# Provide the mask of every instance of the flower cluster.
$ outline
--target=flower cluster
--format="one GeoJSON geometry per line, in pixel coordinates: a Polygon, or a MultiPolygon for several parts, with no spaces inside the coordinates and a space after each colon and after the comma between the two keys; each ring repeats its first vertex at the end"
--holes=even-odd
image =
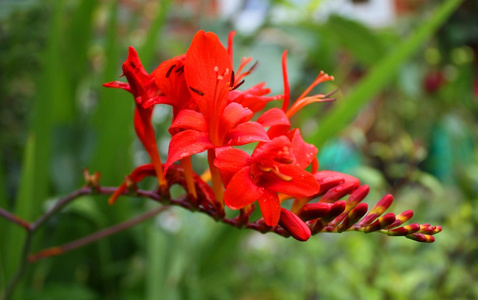
{"type": "Polygon", "coordinates": [[[319,94],[309,95],[312,89],[321,82],[333,80],[332,76],[321,72],[307,90],[290,105],[290,96],[287,72],[286,51],[282,60],[284,95],[268,96],[270,92],[263,82],[244,90],[238,89],[256,66],[246,67],[252,62],[252,58],[243,58],[238,68],[233,70],[233,31],[229,36],[229,42],[226,50],[214,33],[200,31],[195,36],[186,53],[163,62],[150,75],[145,71],[134,48],[130,47],[128,57],[123,66],[123,73],[129,83],[114,81],[103,86],[123,89],[131,93],[135,101],[134,127],[137,135],[149,155],[151,163],[135,168],[110,199],[110,204],[147,175],[157,177],[159,188],[158,193],[164,203],[181,205],[189,209],[202,211],[219,220],[237,227],[245,227],[264,232],[273,232],[305,241],[313,234],[325,232],[361,231],[366,233],[376,231],[392,236],[403,236],[422,242],[434,242],[433,234],[440,232],[442,227],[425,224],[401,225],[412,217],[413,211],[406,211],[397,215],[392,213],[384,214],[393,201],[393,196],[387,195],[368,212],[368,204],[360,202],[367,196],[369,188],[352,176],[332,171],[318,171],[317,148],[305,142],[299,129],[291,127],[290,118],[299,110],[311,103],[331,101],[330,95],[319,94]],[[158,152],[154,129],[151,122],[153,107],[159,104],[166,104],[172,107],[172,123],[168,130],[172,137],[166,162],[162,163],[158,152]],[[209,172],[201,177],[194,173],[190,156],[207,151],[209,172]],[[187,194],[183,199],[175,200],[168,197],[170,188],[175,183],[185,187],[187,194]],[[240,213],[235,218],[226,218],[225,206],[240,213]],[[251,154],[236,147],[253,143],[255,147],[251,154]],[[258,203],[262,217],[252,221],[251,216],[258,203]],[[264,110],[270,101],[282,102],[279,108],[264,110]],[[288,199],[293,203],[287,206],[288,199]],[[347,200],[340,200],[348,195],[347,200]]]}

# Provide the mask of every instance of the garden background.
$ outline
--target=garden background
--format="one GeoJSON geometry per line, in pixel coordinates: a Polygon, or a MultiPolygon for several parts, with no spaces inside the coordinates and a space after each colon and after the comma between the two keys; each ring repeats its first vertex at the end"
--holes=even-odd
{"type": "MultiPolygon", "coordinates": [[[[292,95],[298,96],[322,69],[336,78],[332,83],[323,84],[317,91],[327,92],[339,88],[333,103],[311,105],[293,118],[294,124],[301,128],[306,141],[319,147],[319,167],[352,174],[371,187],[369,198],[374,203],[389,192],[395,196],[393,211],[415,210],[415,220],[444,226],[435,243],[423,244],[402,238],[360,233],[321,234],[304,243],[271,234],[264,235],[219,224],[205,216],[175,206],[157,217],[118,234],[60,256],[44,259],[29,265],[14,299],[358,299],[478,299],[477,227],[478,223],[478,2],[474,1],[319,1],[315,0],[199,1],[105,1],[82,0],[52,1],[0,1],[0,206],[32,222],[62,196],[84,185],[82,168],[101,172],[101,185],[117,186],[134,167],[149,160],[135,136],[132,124],[134,104],[129,93],[103,88],[100,84],[118,79],[129,45],[136,47],[147,71],[152,71],[161,61],[185,52],[194,34],[201,29],[214,32],[225,42],[230,31],[236,30],[235,59],[250,55],[260,63],[249,81],[266,81],[274,94],[282,94],[281,51],[289,49],[288,63],[292,95]]],[[[49,221],[33,240],[33,249],[37,250],[65,243],[130,218],[158,205],[146,199],[123,197],[110,207],[105,196],[83,196],[49,221]]],[[[18,264],[24,236],[24,230],[0,218],[0,291],[4,290],[18,264]]],[[[153,116],[162,157],[166,158],[170,110],[158,106],[153,116]]],[[[206,164],[199,159],[194,161],[196,171],[204,170],[206,164]]],[[[142,183],[144,188],[154,188],[153,180],[142,183]]]]}

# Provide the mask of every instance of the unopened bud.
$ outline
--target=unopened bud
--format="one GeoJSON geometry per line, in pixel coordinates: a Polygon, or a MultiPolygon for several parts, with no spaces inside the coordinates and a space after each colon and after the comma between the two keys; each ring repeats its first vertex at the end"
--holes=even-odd
{"type": "Polygon", "coordinates": [[[309,228],[304,221],[303,221],[296,215],[290,211],[282,207],[281,209],[279,224],[281,226],[295,239],[301,241],[306,241],[311,237],[311,232],[309,228]]]}
{"type": "Polygon", "coordinates": [[[299,210],[298,215],[302,220],[307,221],[315,219],[320,218],[328,214],[329,214],[332,204],[328,203],[324,203],[318,202],[320,203],[308,203],[306,204],[299,210]]]}

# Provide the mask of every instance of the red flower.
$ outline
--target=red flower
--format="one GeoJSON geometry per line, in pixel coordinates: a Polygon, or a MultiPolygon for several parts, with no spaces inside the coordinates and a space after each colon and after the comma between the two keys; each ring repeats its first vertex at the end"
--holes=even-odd
{"type": "Polygon", "coordinates": [[[102,84],[106,87],[117,88],[123,89],[133,94],[136,104],[141,105],[144,103],[150,102],[159,97],[161,93],[155,83],[154,78],[146,72],[140,60],[136,51],[133,47],[129,47],[129,54],[122,66],[123,74],[127,79],[128,83],[117,81],[102,84]]]}
{"type": "Polygon", "coordinates": [[[184,109],[179,112],[169,130],[181,131],[174,135],[170,143],[168,159],[165,165],[165,169],[179,159],[216,147],[241,145],[259,141],[269,141],[267,135],[262,125],[256,122],[250,122],[254,112],[237,103],[229,103],[229,95],[234,83],[232,64],[228,53],[215,34],[208,32],[200,31],[195,36],[190,47],[187,51],[184,68],[186,83],[191,91],[192,98],[199,111],[184,109]]]}
{"type": "MultiPolygon", "coordinates": [[[[130,47],[128,57],[122,67],[124,76],[126,76],[128,83],[117,81],[106,83],[102,86],[123,89],[131,93],[134,97],[136,105],[134,116],[134,126],[138,137],[141,141],[149,155],[152,162],[155,167],[159,185],[164,185],[162,177],[162,166],[157,147],[154,129],[151,123],[152,107],[148,106],[146,109],[143,105],[159,100],[161,96],[161,92],[157,87],[155,83],[154,77],[150,75],[145,71],[136,51],[133,47],[130,47]]],[[[114,202],[115,199],[110,199],[110,202],[114,202]]]]}
{"type": "Polygon", "coordinates": [[[319,192],[320,187],[313,175],[303,169],[298,162],[292,151],[293,145],[287,137],[283,136],[273,139],[257,148],[250,157],[245,151],[230,148],[218,150],[216,155],[215,166],[220,170],[226,189],[224,196],[225,204],[232,209],[239,209],[258,201],[265,223],[270,226],[278,225],[281,209],[280,202],[277,192],[296,197],[309,197],[319,192]]]}

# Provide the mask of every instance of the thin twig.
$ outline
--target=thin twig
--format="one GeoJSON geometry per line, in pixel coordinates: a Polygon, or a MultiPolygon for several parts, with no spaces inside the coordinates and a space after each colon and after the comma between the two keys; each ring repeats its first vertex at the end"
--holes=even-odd
{"type": "Polygon", "coordinates": [[[28,231],[31,229],[31,225],[30,223],[15,215],[1,208],[0,209],[0,216],[4,217],[5,219],[14,223],[24,228],[28,231]]]}
{"type": "Polygon", "coordinates": [[[36,253],[32,254],[28,257],[28,262],[34,262],[40,259],[61,254],[80,247],[91,243],[96,241],[102,238],[112,235],[133,226],[146,220],[160,213],[169,208],[168,206],[161,206],[156,208],[138,216],[129,220],[107,228],[103,230],[99,231],[87,236],[60,246],[49,248],[36,253]]]}
{"type": "Polygon", "coordinates": [[[90,194],[94,192],[91,187],[87,186],[85,186],[77,190],[58,200],[53,207],[44,214],[37,219],[31,226],[33,231],[34,231],[47,221],[62,208],[66,205],[82,195],[86,195],[90,194]]]}

